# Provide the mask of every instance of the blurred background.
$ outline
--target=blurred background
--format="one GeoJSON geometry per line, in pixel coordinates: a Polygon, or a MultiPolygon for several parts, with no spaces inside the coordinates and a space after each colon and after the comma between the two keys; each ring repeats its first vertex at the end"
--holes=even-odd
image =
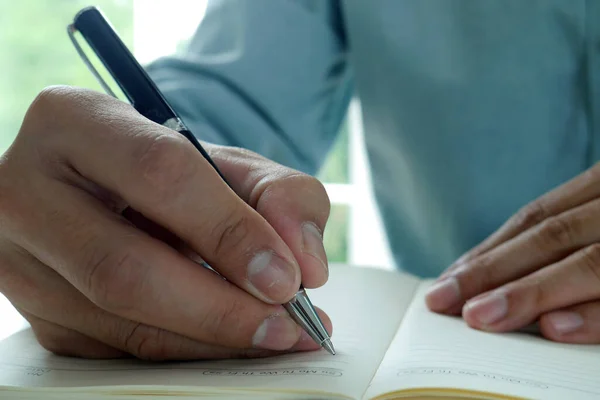
{"type": "MultiPolygon", "coordinates": [[[[92,3],[79,0],[0,0],[0,111],[0,154],[8,149],[17,134],[27,108],[40,90],[49,85],[62,84],[84,87],[102,91],[100,86],[78,57],[66,33],[66,27],[80,9],[90,5],[99,7],[140,62],[146,64],[159,57],[182,51],[204,15],[207,0],[97,0],[92,3]]],[[[324,182],[332,203],[332,212],[324,235],[325,245],[330,262],[385,268],[392,268],[393,263],[371,191],[369,170],[365,152],[359,102],[354,99],[336,142],[318,176],[324,182]]],[[[0,340],[21,327],[23,323],[8,301],[0,295],[0,340]]]]}

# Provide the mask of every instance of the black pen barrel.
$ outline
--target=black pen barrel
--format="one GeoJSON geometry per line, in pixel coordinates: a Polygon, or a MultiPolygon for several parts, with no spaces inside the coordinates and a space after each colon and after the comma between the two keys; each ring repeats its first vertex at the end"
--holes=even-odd
{"type": "Polygon", "coordinates": [[[162,95],[141,65],[137,61],[99,10],[94,7],[88,7],[79,12],[74,20],[73,26],[79,31],[110,73],[135,109],[149,119],[162,125],[168,120],[177,116],[165,100],[162,95]]]}

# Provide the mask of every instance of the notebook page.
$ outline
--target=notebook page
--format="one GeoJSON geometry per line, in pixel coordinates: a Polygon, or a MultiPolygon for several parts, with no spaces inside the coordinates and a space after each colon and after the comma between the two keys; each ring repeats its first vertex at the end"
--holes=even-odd
{"type": "Polygon", "coordinates": [[[31,331],[25,331],[0,343],[0,385],[48,387],[139,385],[206,386],[234,388],[238,387],[301,390],[307,389],[341,394],[351,397],[362,395],[366,389],[395,333],[402,317],[418,285],[418,281],[412,277],[373,269],[331,266],[330,280],[322,289],[309,291],[313,303],[328,311],[334,325],[333,342],[338,353],[334,357],[324,351],[293,354],[264,359],[162,364],[140,362],[133,360],[87,360],[57,357],[46,352],[36,343],[31,331]]]}
{"type": "Polygon", "coordinates": [[[426,308],[424,297],[430,282],[425,282],[419,288],[404,320],[386,355],[369,391],[369,397],[396,390],[423,387],[438,387],[459,388],[499,393],[506,395],[548,400],[581,399],[600,399],[600,345],[576,345],[555,343],[532,333],[515,333],[495,334],[478,331],[470,328],[460,318],[439,315],[431,312],[426,308]]]}

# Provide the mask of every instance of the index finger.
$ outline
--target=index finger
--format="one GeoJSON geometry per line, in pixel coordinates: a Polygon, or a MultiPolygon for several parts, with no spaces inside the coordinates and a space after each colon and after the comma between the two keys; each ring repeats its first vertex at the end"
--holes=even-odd
{"type": "Polygon", "coordinates": [[[428,292],[427,301],[430,308],[435,311],[452,313],[463,302],[478,294],[523,277],[541,268],[546,267],[578,249],[596,242],[600,239],[600,235],[596,228],[600,220],[600,200],[594,200],[553,217],[480,256],[473,259],[451,272],[428,292]]]}

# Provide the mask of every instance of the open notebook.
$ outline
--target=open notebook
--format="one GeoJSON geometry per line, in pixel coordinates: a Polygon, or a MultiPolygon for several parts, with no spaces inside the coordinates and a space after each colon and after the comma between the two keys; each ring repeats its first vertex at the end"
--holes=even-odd
{"type": "Polygon", "coordinates": [[[332,268],[330,281],[324,288],[311,291],[313,302],[328,311],[334,322],[334,341],[338,354],[334,357],[323,351],[280,356],[266,359],[176,363],[149,363],[132,360],[88,360],[57,357],[43,350],[28,329],[0,342],[0,398],[15,399],[183,399],[188,398],[247,399],[419,399],[423,398],[448,399],[470,398],[485,399],[527,398],[544,399],[600,399],[600,346],[566,345],[551,342],[529,333],[490,334],[469,329],[460,318],[437,315],[426,310],[423,299],[426,286],[430,284],[402,274],[378,270],[338,266],[332,268]]]}

